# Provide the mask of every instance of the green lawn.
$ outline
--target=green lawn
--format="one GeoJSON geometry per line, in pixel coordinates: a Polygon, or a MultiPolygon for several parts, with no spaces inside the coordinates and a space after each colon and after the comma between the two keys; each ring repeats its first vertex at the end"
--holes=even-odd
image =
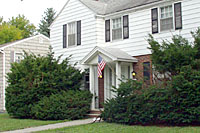
{"type": "Polygon", "coordinates": [[[38,132],[41,133],[200,133],[200,127],[164,127],[148,126],[142,127],[144,126],[128,126],[116,124],[100,123],[94,123],[96,124],[91,124],[79,126],[68,127],[60,129],[44,131],[38,132]]]}
{"type": "MultiPolygon", "coordinates": [[[[8,114],[6,113],[2,113],[4,114],[0,114],[0,132],[3,131],[13,130],[26,128],[31,127],[33,127],[43,125],[52,124],[62,122],[64,122],[64,119],[63,121],[59,120],[61,121],[43,121],[39,120],[23,119],[18,119],[10,118],[8,114]]],[[[67,121],[66,119],[65,121],[67,121]]]]}

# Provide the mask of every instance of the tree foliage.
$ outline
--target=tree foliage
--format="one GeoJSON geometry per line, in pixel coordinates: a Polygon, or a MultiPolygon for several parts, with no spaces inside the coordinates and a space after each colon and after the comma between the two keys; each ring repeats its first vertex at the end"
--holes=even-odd
{"type": "Polygon", "coordinates": [[[197,51],[189,42],[189,41],[184,38],[180,36],[173,36],[172,41],[173,42],[166,41],[162,41],[164,42],[160,43],[157,41],[150,35],[150,37],[148,40],[152,54],[152,63],[156,71],[157,71],[162,74],[167,73],[173,75],[179,74],[181,66],[188,65],[190,64],[192,60],[194,60],[197,51]]]}
{"type": "Polygon", "coordinates": [[[30,23],[30,21],[26,19],[24,15],[18,15],[17,17],[13,17],[7,22],[3,20],[3,17],[0,17],[0,44],[2,44],[15,41],[21,39],[26,38],[31,36],[35,33],[36,29],[35,31],[35,27],[34,25],[30,23]]]}
{"type": "Polygon", "coordinates": [[[157,71],[162,74],[168,73],[169,79],[165,86],[152,85],[147,88],[141,89],[139,81],[132,81],[122,82],[118,90],[116,90],[117,93],[116,98],[107,101],[107,102],[104,106],[104,111],[102,114],[103,119],[107,122],[111,122],[127,124],[133,125],[134,124],[145,124],[150,125],[154,124],[175,125],[200,125],[200,70],[200,29],[196,30],[198,31],[192,33],[194,39],[194,43],[190,43],[184,38],[180,36],[175,36],[172,38],[172,42],[164,41],[161,44],[157,41],[151,36],[149,40],[150,48],[152,51],[152,60],[155,71],[157,71]],[[125,90],[128,90],[128,93],[125,93],[125,90]]]}
{"type": "Polygon", "coordinates": [[[82,78],[82,73],[73,66],[69,64],[69,58],[64,59],[61,63],[60,58],[54,60],[52,52],[47,57],[32,55],[28,55],[26,52],[24,59],[19,63],[13,63],[11,67],[11,72],[6,75],[8,75],[7,80],[8,78],[8,86],[6,90],[6,109],[8,113],[12,116],[22,118],[33,118],[32,110],[33,106],[39,102],[44,97],[48,97],[54,94],[58,94],[62,91],[75,90],[79,90],[81,84],[82,78]]]}
{"type": "Polygon", "coordinates": [[[36,27],[32,24],[30,22],[24,15],[18,15],[17,17],[13,17],[10,19],[9,19],[8,23],[13,26],[14,26],[22,31],[22,37],[25,38],[32,36],[36,31],[36,27]]]}
{"type": "Polygon", "coordinates": [[[21,39],[23,38],[22,33],[22,31],[14,26],[12,25],[6,24],[8,23],[4,23],[0,25],[0,44],[2,44],[10,42],[21,39]]]}
{"type": "Polygon", "coordinates": [[[38,31],[40,31],[38,32],[48,37],[50,37],[50,29],[49,28],[53,21],[54,21],[56,12],[55,11],[53,8],[47,8],[46,11],[45,11],[43,16],[41,17],[43,17],[41,21],[40,20],[39,29],[38,31]]]}

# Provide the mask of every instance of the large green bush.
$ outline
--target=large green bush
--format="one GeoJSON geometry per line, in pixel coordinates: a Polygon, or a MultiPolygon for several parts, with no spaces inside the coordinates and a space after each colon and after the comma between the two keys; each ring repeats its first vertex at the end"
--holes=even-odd
{"type": "Polygon", "coordinates": [[[66,119],[71,120],[84,118],[89,111],[90,111],[90,107],[92,96],[92,94],[88,91],[77,91],[72,90],[68,91],[64,91],[58,94],[54,94],[49,97],[45,97],[38,102],[38,104],[35,104],[33,108],[32,112],[35,118],[45,120],[59,120],[66,119]]]}
{"type": "Polygon", "coordinates": [[[13,63],[11,67],[11,72],[7,75],[8,81],[8,86],[6,89],[6,109],[9,114],[14,117],[25,118],[32,118],[32,110],[33,106],[39,102],[39,101],[45,97],[49,97],[54,94],[60,93],[62,91],[75,90],[79,90],[81,84],[82,76],[81,72],[73,66],[69,64],[69,58],[64,59],[61,63],[60,58],[56,59],[53,58],[53,53],[46,55],[46,57],[38,56],[31,54],[32,55],[25,54],[24,60],[19,63],[13,63]]]}
{"type": "Polygon", "coordinates": [[[196,33],[193,33],[194,40],[194,45],[192,45],[185,39],[179,36],[174,36],[171,43],[169,42],[163,41],[162,45],[160,44],[151,37],[149,40],[152,52],[152,62],[155,69],[159,74],[163,74],[161,78],[165,77],[167,79],[162,81],[164,85],[163,87],[159,84],[152,85],[147,88],[141,89],[138,81],[129,81],[125,83],[123,82],[116,91],[118,95],[114,98],[110,100],[105,104],[105,108],[102,114],[103,119],[108,122],[111,122],[127,124],[155,124],[178,125],[193,125],[200,124],[200,53],[200,29],[198,29],[196,33]]]}

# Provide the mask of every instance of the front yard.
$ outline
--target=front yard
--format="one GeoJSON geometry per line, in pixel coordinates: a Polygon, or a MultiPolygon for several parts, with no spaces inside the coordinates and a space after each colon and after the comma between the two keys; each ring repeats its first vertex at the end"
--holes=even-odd
{"type": "Polygon", "coordinates": [[[20,119],[10,118],[8,114],[6,113],[2,113],[4,114],[0,114],[0,132],[3,131],[15,130],[20,129],[26,128],[39,126],[44,125],[57,123],[62,122],[68,121],[67,120],[51,121],[44,121],[38,120],[24,119],[20,119]]]}
{"type": "Polygon", "coordinates": [[[200,131],[200,127],[165,127],[147,126],[130,126],[115,124],[106,123],[102,122],[104,123],[98,123],[85,125],[69,127],[59,129],[44,131],[38,132],[41,133],[53,133],[57,132],[58,133],[199,133],[200,131]]]}

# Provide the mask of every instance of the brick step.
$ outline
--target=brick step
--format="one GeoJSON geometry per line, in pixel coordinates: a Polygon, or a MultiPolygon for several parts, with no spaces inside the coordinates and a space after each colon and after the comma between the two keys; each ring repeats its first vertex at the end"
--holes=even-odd
{"type": "Polygon", "coordinates": [[[101,111],[97,110],[92,110],[91,109],[90,114],[101,114],[101,111]]]}
{"type": "Polygon", "coordinates": [[[87,117],[91,118],[95,118],[100,116],[100,114],[87,114],[87,117]]]}

